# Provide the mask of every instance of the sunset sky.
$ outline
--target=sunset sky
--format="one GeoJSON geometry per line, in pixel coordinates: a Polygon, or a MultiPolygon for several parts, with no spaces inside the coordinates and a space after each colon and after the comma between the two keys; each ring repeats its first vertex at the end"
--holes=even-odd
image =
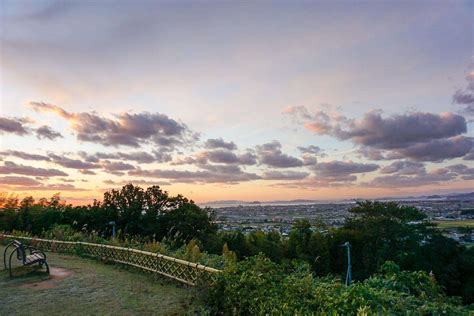
{"type": "Polygon", "coordinates": [[[158,184],[172,194],[180,193],[199,202],[234,199],[244,200],[327,199],[365,198],[474,191],[474,1],[264,1],[254,2],[172,1],[44,1],[1,0],[0,5],[0,192],[14,192],[21,196],[48,197],[57,192],[70,203],[87,203],[102,196],[104,191],[131,182],[143,186],[158,184]]]}

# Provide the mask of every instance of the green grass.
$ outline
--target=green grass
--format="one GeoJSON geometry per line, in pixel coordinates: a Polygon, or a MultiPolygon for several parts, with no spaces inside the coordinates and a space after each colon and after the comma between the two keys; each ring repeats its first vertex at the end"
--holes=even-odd
{"type": "MultiPolygon", "coordinates": [[[[10,278],[7,271],[0,269],[0,315],[131,315],[173,315],[192,314],[199,309],[200,300],[196,289],[181,286],[177,284],[152,275],[126,269],[117,265],[109,265],[89,259],[66,255],[51,253],[47,253],[50,267],[67,269],[71,275],[61,279],[57,278],[50,279],[46,274],[35,269],[26,269],[22,267],[15,269],[17,276],[10,278]],[[45,280],[49,288],[44,288],[45,280]]],[[[3,263],[3,253],[4,247],[0,245],[0,255],[3,263]]]]}
{"type": "Polygon", "coordinates": [[[470,227],[474,228],[474,220],[451,220],[453,221],[445,220],[437,220],[432,222],[438,224],[438,227],[441,228],[449,228],[466,227],[470,227]]]}

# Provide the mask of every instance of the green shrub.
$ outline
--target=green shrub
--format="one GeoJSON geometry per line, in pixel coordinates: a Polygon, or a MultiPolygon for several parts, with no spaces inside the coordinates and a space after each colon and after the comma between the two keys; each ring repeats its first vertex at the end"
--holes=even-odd
{"type": "Polygon", "coordinates": [[[64,225],[54,224],[51,229],[45,232],[44,237],[48,239],[51,239],[67,241],[82,241],[86,238],[85,237],[82,233],[75,230],[69,225],[64,225]]]}
{"type": "Polygon", "coordinates": [[[213,312],[234,315],[300,315],[315,314],[348,315],[387,314],[401,314],[434,315],[442,314],[459,315],[468,315],[468,311],[461,305],[461,300],[454,298],[448,298],[443,294],[433,278],[425,272],[410,272],[402,271],[392,262],[386,262],[379,273],[362,282],[357,282],[349,286],[343,285],[339,279],[330,277],[320,278],[314,278],[308,265],[295,262],[290,265],[280,265],[271,261],[262,255],[258,255],[237,263],[229,267],[219,276],[217,281],[208,293],[207,302],[213,312]]]}

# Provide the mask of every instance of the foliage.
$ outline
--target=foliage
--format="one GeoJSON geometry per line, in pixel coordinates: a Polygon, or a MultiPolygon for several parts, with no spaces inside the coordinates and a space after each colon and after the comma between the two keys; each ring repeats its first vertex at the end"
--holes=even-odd
{"type": "MultiPolygon", "coordinates": [[[[27,197],[20,201],[15,196],[0,196],[0,231],[10,232],[14,230],[28,231],[35,235],[40,235],[58,225],[68,225],[77,231],[109,238],[112,233],[111,221],[116,224],[117,232],[120,238],[124,239],[130,236],[138,236],[143,239],[156,240],[161,240],[165,237],[173,242],[173,246],[177,248],[187,243],[192,239],[196,239],[203,243],[211,244],[218,228],[213,222],[213,214],[207,209],[202,209],[192,202],[180,195],[175,197],[169,196],[167,192],[162,190],[157,186],[150,187],[145,190],[129,183],[119,190],[112,190],[105,193],[103,201],[96,201],[91,205],[74,207],[63,202],[58,194],[54,195],[50,200],[42,199],[36,201],[31,197],[27,197]]],[[[60,234],[61,228],[57,228],[56,233],[60,234]]]]}
{"type": "Polygon", "coordinates": [[[197,262],[202,258],[202,254],[197,241],[198,240],[192,239],[187,245],[185,249],[185,260],[192,262],[197,262]]]}
{"type": "Polygon", "coordinates": [[[350,210],[352,215],[341,228],[328,227],[321,222],[311,223],[306,220],[295,222],[287,238],[276,232],[255,231],[247,234],[238,231],[228,232],[218,232],[211,209],[203,209],[181,195],[174,197],[156,186],[145,189],[129,184],[120,189],[106,192],[102,201],[94,201],[90,206],[69,206],[56,195],[49,199],[35,201],[30,197],[20,200],[14,196],[0,195],[0,231],[10,232],[21,231],[30,235],[65,240],[80,240],[118,245],[161,253],[219,268],[233,265],[237,262],[262,253],[274,263],[289,266],[294,261],[307,265],[315,276],[322,277],[329,275],[342,276],[346,270],[346,254],[340,244],[350,241],[352,248],[353,278],[361,282],[373,276],[384,262],[393,260],[402,270],[430,272],[445,292],[451,296],[461,296],[465,304],[474,304],[474,248],[469,249],[442,235],[442,231],[426,220],[425,215],[413,207],[401,206],[392,202],[360,202],[350,210]],[[115,240],[111,239],[112,221],[116,223],[117,235],[115,240]]]}
{"type": "Polygon", "coordinates": [[[424,272],[400,272],[398,266],[392,262],[384,263],[380,273],[362,282],[357,282],[350,286],[346,287],[337,279],[331,278],[313,278],[308,265],[295,263],[287,265],[276,264],[262,255],[258,255],[239,262],[235,265],[228,268],[220,275],[218,280],[209,292],[207,302],[214,312],[235,315],[295,315],[318,314],[345,315],[368,314],[405,314],[409,312],[422,315],[437,314],[446,314],[467,315],[469,311],[461,307],[458,300],[445,297],[433,278],[424,272]]]}

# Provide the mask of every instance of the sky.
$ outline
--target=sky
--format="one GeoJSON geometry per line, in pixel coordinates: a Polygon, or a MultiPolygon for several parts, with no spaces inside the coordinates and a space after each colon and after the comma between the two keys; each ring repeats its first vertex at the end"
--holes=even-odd
{"type": "Polygon", "coordinates": [[[89,203],[106,191],[131,182],[143,187],[158,185],[174,195],[181,194],[201,203],[214,200],[275,200],[308,199],[331,200],[448,193],[474,191],[474,1],[130,1],[103,1],[1,0],[0,10],[0,192],[21,196],[48,197],[60,191],[63,199],[75,204],[89,203]]]}

